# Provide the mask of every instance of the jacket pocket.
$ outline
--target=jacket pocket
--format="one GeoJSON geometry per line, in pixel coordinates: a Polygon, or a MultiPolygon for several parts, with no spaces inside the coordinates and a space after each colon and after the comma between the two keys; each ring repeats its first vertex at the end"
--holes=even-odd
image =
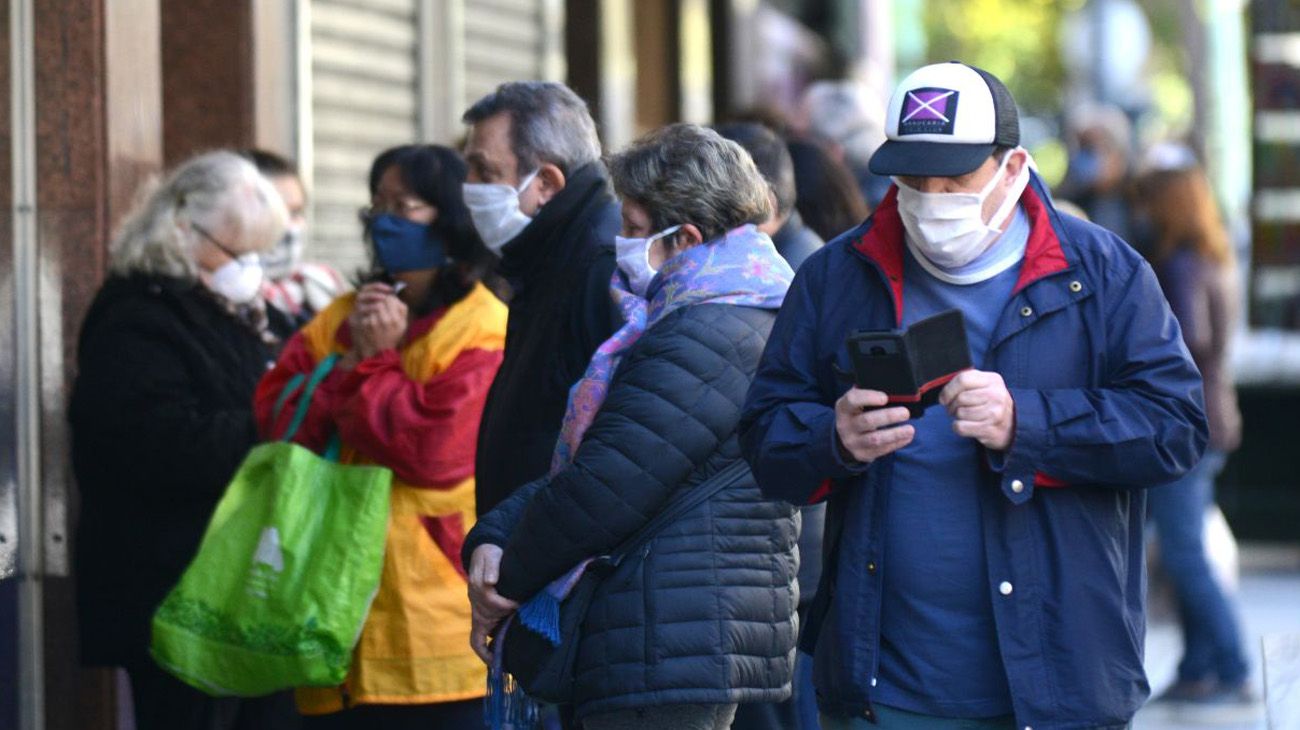
{"type": "Polygon", "coordinates": [[[647,666],[658,664],[658,654],[656,624],[657,624],[656,599],[653,584],[652,571],[654,559],[653,541],[643,548],[640,554],[641,560],[642,585],[644,620],[644,656],[647,666]]]}

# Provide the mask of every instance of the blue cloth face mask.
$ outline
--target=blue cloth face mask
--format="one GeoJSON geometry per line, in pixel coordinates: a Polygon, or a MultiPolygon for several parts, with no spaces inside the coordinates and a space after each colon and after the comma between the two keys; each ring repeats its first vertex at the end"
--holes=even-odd
{"type": "Polygon", "coordinates": [[[436,268],[446,263],[447,259],[445,248],[441,241],[430,237],[428,225],[414,222],[393,214],[379,214],[369,221],[368,230],[378,263],[386,272],[395,273],[436,268]]]}

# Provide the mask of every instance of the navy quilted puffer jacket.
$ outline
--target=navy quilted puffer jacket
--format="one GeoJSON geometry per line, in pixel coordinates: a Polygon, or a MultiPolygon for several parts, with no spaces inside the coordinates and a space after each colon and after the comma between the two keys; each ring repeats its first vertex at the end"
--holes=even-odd
{"type": "MultiPolygon", "coordinates": [[[[498,588],[504,596],[523,602],[586,557],[606,554],[646,524],[675,497],[741,457],[736,432],[742,405],[775,316],[769,311],[732,305],[702,304],[672,312],[643,335],[621,361],[601,410],[586,434],[573,465],[552,479],[527,485],[480,520],[464,545],[466,565],[475,547],[488,542],[505,547],[498,588]]],[[[789,696],[796,640],[798,512],[788,504],[764,499],[749,475],[660,532],[637,559],[626,560],[602,585],[588,612],[578,662],[578,717],[623,709],[671,704],[779,701],[789,696]]]]}

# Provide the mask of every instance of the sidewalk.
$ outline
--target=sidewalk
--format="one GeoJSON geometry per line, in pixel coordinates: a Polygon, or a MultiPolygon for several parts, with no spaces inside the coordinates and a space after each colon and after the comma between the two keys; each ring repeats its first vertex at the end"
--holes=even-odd
{"type": "MultiPolygon", "coordinates": [[[[1260,663],[1260,637],[1265,633],[1300,632],[1300,547],[1242,545],[1240,558],[1241,568],[1238,602],[1241,609],[1246,643],[1251,652],[1254,687],[1262,697],[1262,673],[1260,663]]],[[[1177,663],[1181,655],[1181,636],[1175,618],[1153,601],[1146,645],[1146,669],[1151,682],[1153,696],[1159,695],[1174,679],[1177,663]]],[[[1133,725],[1134,730],[1185,730],[1189,728],[1211,728],[1215,730],[1266,730],[1262,703],[1255,712],[1232,720],[1226,720],[1175,708],[1151,704],[1138,713],[1133,725]]]]}

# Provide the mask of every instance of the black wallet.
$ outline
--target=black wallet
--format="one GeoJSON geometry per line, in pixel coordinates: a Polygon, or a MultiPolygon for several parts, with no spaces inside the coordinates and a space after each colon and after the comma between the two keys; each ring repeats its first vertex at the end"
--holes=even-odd
{"type": "Polygon", "coordinates": [[[850,334],[846,341],[854,371],[847,374],[858,388],[882,391],[889,396],[888,406],[906,406],[914,419],[935,402],[943,386],[961,371],[972,367],[963,314],[960,310],[952,309],[916,322],[904,330],[862,331],[850,334]]]}

